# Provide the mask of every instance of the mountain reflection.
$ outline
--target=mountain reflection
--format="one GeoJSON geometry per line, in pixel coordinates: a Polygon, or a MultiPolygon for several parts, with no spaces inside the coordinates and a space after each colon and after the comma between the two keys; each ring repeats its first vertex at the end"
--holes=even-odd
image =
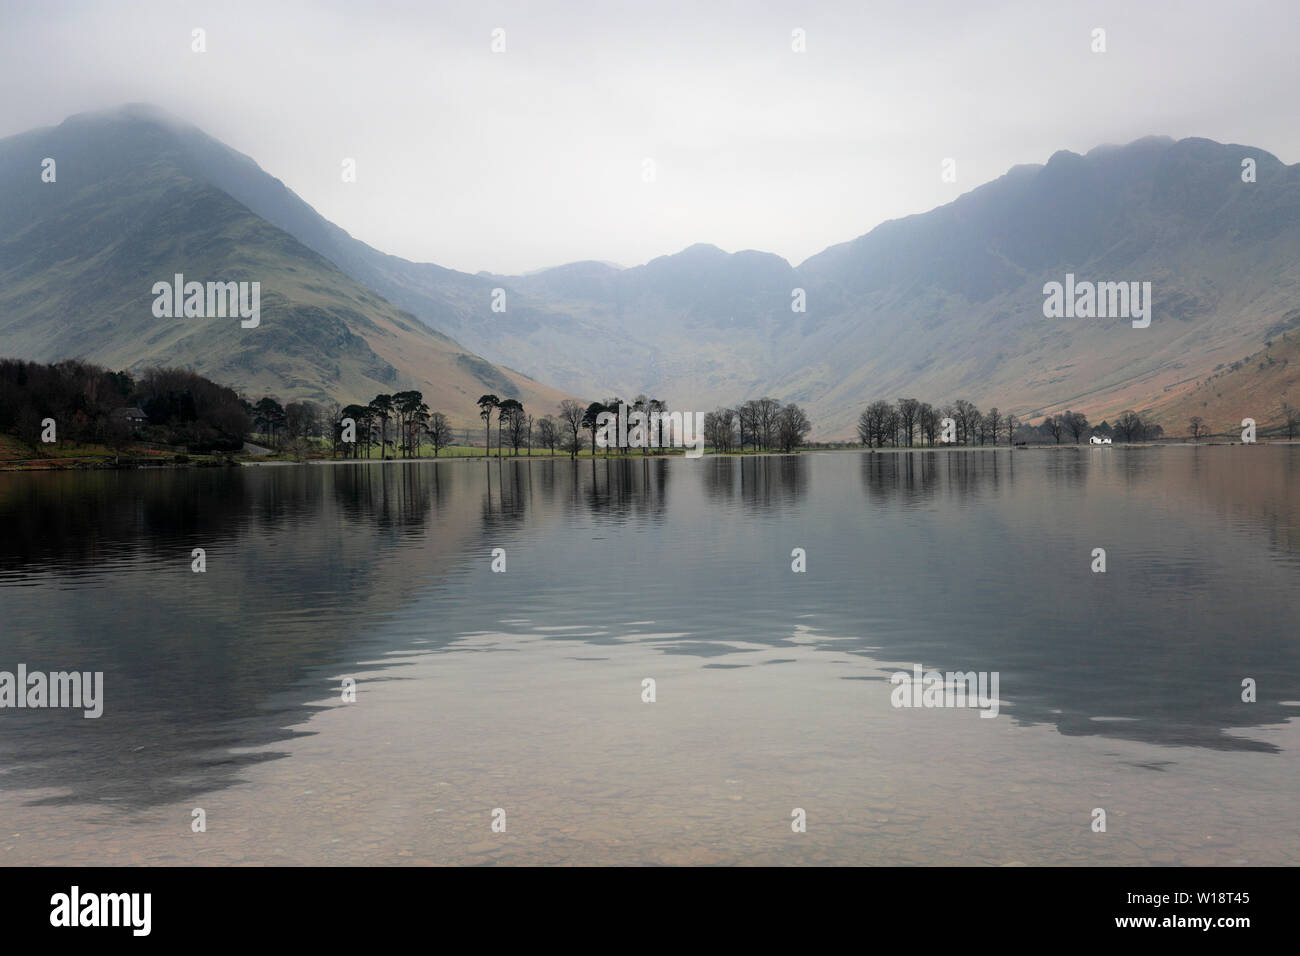
{"type": "MultiPolygon", "coordinates": [[[[1275,749],[1246,730],[1291,719],[1300,693],[1297,504],[1292,488],[1300,449],[1064,449],[681,458],[621,456],[573,461],[402,462],[191,470],[0,475],[0,670],[104,670],[106,715],[95,721],[67,711],[0,711],[0,788],[32,792],[32,802],[147,807],[234,785],[250,763],[277,758],[317,707],[336,698],[339,677],[394,652],[443,653],[469,634],[511,629],[597,644],[619,641],[649,655],[685,655],[742,673],[754,657],[740,647],[788,648],[797,643],[865,662],[871,674],[906,667],[1000,672],[1004,721],[1053,724],[1064,735],[1102,735],[1152,743],[1268,753],[1275,749]],[[789,555],[796,546],[807,552],[808,572],[792,574],[789,555]],[[495,547],[510,555],[506,575],[489,570],[495,547]],[[1260,687],[1257,703],[1239,700],[1246,677],[1260,687]],[[1096,547],[1107,552],[1106,574],[1089,570],[1096,547]],[[206,551],[206,572],[190,571],[194,548],[206,551]]],[[[862,693],[888,693],[888,682],[862,681],[862,693]]],[[[807,680],[790,664],[786,680],[807,680]]]]}

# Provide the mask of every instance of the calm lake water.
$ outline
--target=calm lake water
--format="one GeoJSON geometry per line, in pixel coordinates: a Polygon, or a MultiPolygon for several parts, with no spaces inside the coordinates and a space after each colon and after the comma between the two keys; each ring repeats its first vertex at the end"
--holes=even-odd
{"type": "Polygon", "coordinates": [[[1300,728],[1300,445],[812,454],[797,457],[336,464],[192,471],[0,474],[0,671],[104,671],[104,716],[93,721],[72,710],[0,709],[0,863],[268,863],[1255,864],[1300,862],[1300,728]],[[893,708],[890,674],[911,668],[999,673],[1000,714],[987,720],[974,708],[893,708]],[[206,549],[206,573],[191,572],[191,549],[206,549]],[[1106,549],[1106,574],[1091,572],[1094,548],[1106,549]],[[807,572],[792,573],[792,549],[805,549],[807,572]],[[791,831],[794,808],[806,811],[807,832],[791,831]],[[1094,808],[1106,810],[1106,833],[1092,832],[1094,808]],[[1255,680],[1257,701],[1242,702],[1243,679],[1255,680]],[[192,832],[193,809],[205,811],[207,832],[192,832]],[[506,573],[491,571],[495,548],[505,549],[506,573]],[[356,702],[342,700],[343,679],[356,680],[356,702]],[[494,809],[505,811],[506,832],[492,832],[494,809]],[[655,680],[655,702],[642,701],[645,678],[655,680]]]}

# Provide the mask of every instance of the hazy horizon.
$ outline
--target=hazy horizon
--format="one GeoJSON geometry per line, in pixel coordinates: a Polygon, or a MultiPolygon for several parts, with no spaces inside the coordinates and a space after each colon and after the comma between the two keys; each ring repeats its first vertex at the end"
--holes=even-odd
{"type": "Polygon", "coordinates": [[[123,11],[75,1],[58,8],[13,3],[0,44],[0,79],[12,93],[0,137],[58,123],[71,114],[151,102],[250,156],[331,221],[382,252],[473,273],[521,274],[586,259],[634,266],[698,243],[776,253],[794,264],[885,222],[935,208],[1019,165],[1153,135],[1204,138],[1262,148],[1290,165],[1300,158],[1300,137],[1284,100],[1268,91],[1300,87],[1300,70],[1288,41],[1298,16],[1289,8],[1254,3],[1225,16],[1209,4],[1098,5],[1085,14],[1015,2],[979,12],[954,3],[825,6],[819,11],[778,3],[589,12],[488,3],[468,11],[446,4],[380,3],[359,20],[346,5],[140,4],[123,11]],[[941,182],[940,162],[956,159],[957,182],[941,182]],[[357,182],[342,183],[341,162],[356,159],[357,182]],[[1095,27],[1106,29],[1106,53],[1090,51],[1095,27]],[[191,30],[205,29],[206,53],[192,52],[191,30]],[[496,28],[505,29],[505,52],[490,51],[496,28]],[[805,30],[806,52],[792,51],[794,29],[805,30]],[[642,181],[646,158],[655,161],[655,180],[642,181]]]}

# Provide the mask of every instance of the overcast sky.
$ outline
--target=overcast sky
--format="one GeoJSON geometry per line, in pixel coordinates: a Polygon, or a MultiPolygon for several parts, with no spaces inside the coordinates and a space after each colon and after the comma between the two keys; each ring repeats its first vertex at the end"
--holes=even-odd
{"type": "Polygon", "coordinates": [[[380,250],[467,271],[522,272],[585,258],[635,265],[698,242],[779,253],[796,264],[829,245],[858,236],[884,220],[931,209],[1023,162],[1043,163],[1058,148],[1079,151],[1157,133],[1255,145],[1292,164],[1300,159],[1300,60],[1295,49],[1300,3],[1161,0],[1109,2],[754,2],[652,0],[589,2],[244,2],[30,3],[0,0],[0,136],[58,122],[72,113],[142,100],[162,106],[252,157],[328,218],[380,250]],[[191,52],[191,30],[206,29],[207,53],[191,52]],[[955,158],[957,184],[941,182],[940,163],[955,158]],[[345,156],[357,161],[357,183],[340,181],[345,156]],[[1092,53],[1092,30],[1105,28],[1107,52],[1092,53]],[[505,53],[490,51],[495,28],[505,30],[505,53]],[[792,51],[793,30],[806,33],[806,53],[792,51]],[[646,159],[653,160],[655,179],[643,181],[646,159]]]}

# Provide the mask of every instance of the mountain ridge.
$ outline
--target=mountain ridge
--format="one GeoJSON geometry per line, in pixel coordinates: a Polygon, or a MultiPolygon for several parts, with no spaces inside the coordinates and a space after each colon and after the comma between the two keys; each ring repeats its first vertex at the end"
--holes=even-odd
{"type": "MultiPolygon", "coordinates": [[[[134,106],[127,120],[167,128],[189,174],[215,186],[444,338],[449,344],[586,398],[649,393],[679,407],[706,408],[764,394],[805,404],[820,437],[849,437],[858,408],[871,400],[909,394],[940,403],[962,397],[1024,415],[1062,411],[1067,404],[1101,418],[1127,407],[1155,406],[1210,372],[1223,354],[1252,352],[1295,305],[1293,289],[1300,286],[1300,165],[1287,166],[1265,150],[1199,138],[1142,137],[1127,144],[1102,144],[1082,154],[1060,149],[1043,164],[1022,164],[934,209],[884,222],[858,237],[830,246],[795,266],[776,254],[699,243],[626,269],[589,259],[517,276],[464,273],[379,252],[330,222],[252,160],[181,120],[134,106]],[[1050,320],[1042,316],[1042,285],[1067,273],[1103,281],[1152,280],[1155,290],[1155,322],[1140,338],[1125,322],[1050,320]],[[1240,163],[1248,155],[1256,164],[1257,182],[1242,183],[1240,163]],[[494,311],[499,289],[505,312],[494,311]]],[[[72,116],[62,125],[123,122],[111,113],[72,116]]]]}
{"type": "Polygon", "coordinates": [[[420,387],[430,405],[460,426],[477,422],[476,397],[493,389],[550,411],[565,395],[510,369],[495,367],[346,275],[337,266],[202,177],[155,114],[138,124],[134,109],[125,122],[84,114],[63,124],[0,141],[0,337],[0,351],[42,361],[79,357],[125,369],[151,364],[181,364],[246,392],[344,403],[368,400],[379,392],[420,387]],[[228,319],[161,320],[152,315],[152,284],[179,272],[195,280],[260,281],[263,294],[261,326],[246,330],[228,319]],[[42,156],[58,156],[55,183],[39,182],[42,156]]]}

